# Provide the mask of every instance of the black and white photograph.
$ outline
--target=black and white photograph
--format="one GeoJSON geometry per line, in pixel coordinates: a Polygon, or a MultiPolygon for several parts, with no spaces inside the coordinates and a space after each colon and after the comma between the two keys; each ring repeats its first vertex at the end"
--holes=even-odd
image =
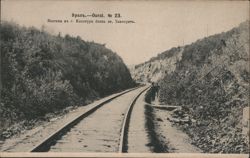
{"type": "Polygon", "coordinates": [[[249,1],[206,0],[202,1],[144,0],[26,0],[1,0],[0,53],[0,157],[35,157],[39,156],[74,157],[188,157],[228,157],[247,158],[249,154],[249,94],[250,90],[249,35],[249,1]]]}

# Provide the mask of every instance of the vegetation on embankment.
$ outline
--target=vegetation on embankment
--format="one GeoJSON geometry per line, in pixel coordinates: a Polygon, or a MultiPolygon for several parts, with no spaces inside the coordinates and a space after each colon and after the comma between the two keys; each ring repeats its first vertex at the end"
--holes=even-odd
{"type": "Polygon", "coordinates": [[[184,47],[181,60],[176,63],[176,69],[171,74],[166,75],[164,79],[160,81],[160,101],[170,105],[179,105],[189,110],[189,116],[196,121],[190,125],[182,125],[183,130],[188,133],[193,140],[194,144],[199,147],[205,152],[218,153],[249,153],[249,137],[242,134],[242,118],[243,108],[248,107],[249,99],[249,81],[250,77],[249,66],[249,20],[227,32],[204,38],[184,47]]]}
{"type": "Polygon", "coordinates": [[[249,106],[249,82],[250,78],[249,63],[249,21],[246,21],[237,27],[225,32],[207,37],[199,40],[189,45],[181,47],[173,48],[164,52],[144,63],[137,65],[130,70],[133,78],[138,81],[151,81],[160,83],[160,103],[170,105],[178,105],[183,107],[183,109],[189,109],[188,114],[193,121],[192,125],[180,125],[185,132],[192,138],[194,144],[200,148],[205,152],[216,153],[245,153],[249,152],[249,136],[242,134],[243,124],[242,126],[243,109],[249,106]]]}
{"type": "MultiPolygon", "coordinates": [[[[63,38],[59,33],[56,37],[42,30],[39,30],[33,27],[29,28],[21,27],[16,24],[6,22],[2,22],[0,27],[1,59],[1,81],[0,120],[0,132],[3,139],[2,132],[12,125],[21,121],[38,119],[44,117],[46,114],[56,112],[66,108],[66,107],[86,104],[96,99],[128,88],[134,86],[134,82],[131,77],[129,70],[118,55],[107,48],[103,45],[92,42],[87,42],[78,37],[72,37],[66,34],[63,38]]],[[[7,136],[12,135],[8,133],[7,136]]]]}

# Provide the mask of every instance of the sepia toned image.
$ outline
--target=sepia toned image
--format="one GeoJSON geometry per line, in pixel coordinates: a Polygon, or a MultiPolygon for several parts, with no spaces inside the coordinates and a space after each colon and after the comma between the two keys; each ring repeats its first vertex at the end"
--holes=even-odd
{"type": "Polygon", "coordinates": [[[161,0],[151,1],[138,0],[130,1],[82,0],[1,0],[0,53],[0,153],[1,157],[16,156],[43,156],[66,156],[84,156],[97,157],[106,155],[112,157],[120,156],[137,157],[177,157],[186,155],[200,157],[208,154],[212,156],[249,157],[249,82],[250,78],[249,61],[249,1],[165,1],[161,0]]]}

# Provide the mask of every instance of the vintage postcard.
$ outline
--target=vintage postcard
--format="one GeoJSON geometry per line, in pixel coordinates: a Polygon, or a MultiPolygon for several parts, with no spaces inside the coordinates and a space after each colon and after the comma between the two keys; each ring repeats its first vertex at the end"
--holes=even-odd
{"type": "Polygon", "coordinates": [[[0,53],[0,157],[7,157],[189,157],[249,157],[249,83],[250,79],[249,60],[249,1],[209,1],[117,0],[1,0],[0,53]]]}

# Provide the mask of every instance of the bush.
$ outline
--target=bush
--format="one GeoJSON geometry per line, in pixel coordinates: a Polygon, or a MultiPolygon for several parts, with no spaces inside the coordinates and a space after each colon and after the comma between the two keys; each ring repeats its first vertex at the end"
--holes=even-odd
{"type": "Polygon", "coordinates": [[[2,81],[1,98],[0,104],[1,108],[0,115],[1,127],[0,131],[21,120],[28,120],[41,118],[48,113],[59,111],[69,106],[83,105],[93,100],[131,87],[135,85],[126,66],[118,55],[114,53],[103,45],[92,42],[87,42],[78,37],[71,37],[69,34],[64,37],[58,36],[53,36],[43,31],[39,31],[33,27],[29,28],[25,28],[9,22],[2,22],[0,27],[1,59],[1,77],[2,81]]]}

